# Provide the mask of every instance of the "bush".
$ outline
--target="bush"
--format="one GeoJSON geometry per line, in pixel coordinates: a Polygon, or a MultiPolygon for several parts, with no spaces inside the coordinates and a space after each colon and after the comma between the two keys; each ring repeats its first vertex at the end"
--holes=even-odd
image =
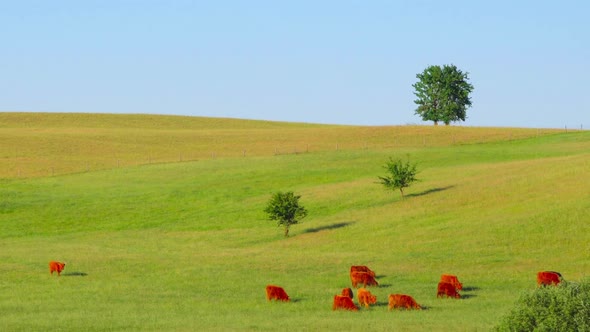
{"type": "Polygon", "coordinates": [[[564,281],[557,286],[542,287],[522,295],[512,310],[495,329],[497,331],[585,331],[590,332],[590,279],[587,278],[578,283],[564,281]]]}

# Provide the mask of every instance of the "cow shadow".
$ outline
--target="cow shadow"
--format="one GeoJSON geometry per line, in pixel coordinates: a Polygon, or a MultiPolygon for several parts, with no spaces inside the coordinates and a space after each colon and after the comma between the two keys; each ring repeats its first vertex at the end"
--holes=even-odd
{"type": "Polygon", "coordinates": [[[471,286],[469,287],[463,287],[462,291],[466,292],[477,291],[481,288],[477,287],[471,286]]]}
{"type": "Polygon", "coordinates": [[[388,288],[394,286],[391,284],[380,284],[376,287],[381,288],[388,288]]]}
{"type": "Polygon", "coordinates": [[[415,193],[406,195],[406,197],[415,197],[427,195],[433,193],[439,192],[454,188],[456,186],[452,185],[451,186],[441,187],[430,189],[419,193],[415,193]]]}
{"type": "Polygon", "coordinates": [[[326,230],[331,230],[345,227],[351,225],[355,223],[354,221],[349,221],[351,222],[342,222],[324,226],[319,227],[315,228],[310,228],[303,231],[305,233],[315,233],[326,230]]]}
{"type": "Polygon", "coordinates": [[[472,298],[477,297],[477,295],[471,294],[461,294],[461,298],[462,300],[466,300],[472,298]]]}
{"type": "Polygon", "coordinates": [[[64,273],[60,274],[63,276],[72,277],[84,277],[88,275],[87,273],[83,272],[66,272],[68,273],[64,273]]]}

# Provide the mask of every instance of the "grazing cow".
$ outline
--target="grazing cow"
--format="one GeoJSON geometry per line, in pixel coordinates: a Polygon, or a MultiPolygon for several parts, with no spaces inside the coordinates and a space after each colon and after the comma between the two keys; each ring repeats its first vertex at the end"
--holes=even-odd
{"type": "Polygon", "coordinates": [[[359,305],[365,305],[366,308],[368,308],[370,304],[375,304],[376,302],[376,296],[371,294],[369,291],[363,288],[361,288],[357,290],[357,294],[359,305]]]}
{"type": "Polygon", "coordinates": [[[344,288],[342,291],[341,295],[344,296],[346,296],[352,299],[353,297],[353,293],[351,288],[344,288]]]}
{"type": "Polygon", "coordinates": [[[350,271],[351,275],[354,272],[365,272],[369,273],[372,277],[375,277],[375,273],[369,268],[366,266],[351,266],[350,271]]]}
{"type": "Polygon", "coordinates": [[[389,299],[388,311],[396,308],[415,309],[420,310],[421,306],[417,304],[414,298],[408,295],[400,294],[390,294],[388,299],[389,299]]]}
{"type": "Polygon", "coordinates": [[[538,286],[554,285],[558,285],[561,281],[562,277],[560,273],[553,271],[543,271],[537,273],[537,282],[538,286]]]}
{"type": "Polygon", "coordinates": [[[60,273],[64,270],[65,266],[65,263],[56,261],[50,261],[49,263],[49,267],[50,273],[52,276],[53,272],[57,272],[57,275],[60,276],[60,273]]]}
{"type": "Polygon", "coordinates": [[[267,285],[266,288],[266,296],[268,301],[272,300],[272,299],[289,302],[290,301],[289,297],[283,288],[278,286],[271,285],[267,285]]]}
{"type": "Polygon", "coordinates": [[[352,299],[346,296],[336,295],[335,294],[333,305],[333,310],[340,309],[355,311],[358,311],[358,309],[354,303],[353,303],[352,299]]]}
{"type": "Polygon", "coordinates": [[[437,297],[441,297],[444,296],[449,297],[460,298],[460,295],[453,284],[446,282],[439,282],[438,284],[437,293],[437,297]]]}
{"type": "Polygon", "coordinates": [[[378,286],[378,284],[374,277],[369,274],[370,273],[364,272],[352,272],[350,275],[353,287],[356,288],[359,283],[363,283],[363,287],[372,286],[378,286]]]}
{"type": "Polygon", "coordinates": [[[453,284],[457,290],[462,290],[462,283],[460,283],[456,275],[443,274],[442,276],[441,274],[441,278],[440,282],[445,282],[453,284]]]}

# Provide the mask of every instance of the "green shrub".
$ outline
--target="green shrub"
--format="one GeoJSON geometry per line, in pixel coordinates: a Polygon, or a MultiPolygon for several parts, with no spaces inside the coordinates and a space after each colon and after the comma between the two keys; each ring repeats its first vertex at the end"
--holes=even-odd
{"type": "Polygon", "coordinates": [[[578,283],[574,282],[563,282],[556,287],[542,287],[530,292],[524,293],[516,303],[515,307],[503,320],[496,328],[496,331],[590,331],[590,277],[578,283]]]}

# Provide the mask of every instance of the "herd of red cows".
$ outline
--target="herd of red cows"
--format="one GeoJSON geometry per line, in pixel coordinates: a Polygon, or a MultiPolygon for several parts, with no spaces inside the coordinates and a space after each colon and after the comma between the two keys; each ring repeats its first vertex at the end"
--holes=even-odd
{"type": "MultiPolygon", "coordinates": [[[[366,289],[367,286],[380,286],[375,278],[375,272],[366,266],[351,266],[350,271],[350,277],[352,285],[356,290],[361,283],[363,287],[357,290],[357,300],[360,307],[369,308],[370,305],[376,304],[377,300],[376,296],[366,289]]],[[[455,275],[443,274],[440,281],[437,286],[437,298],[442,297],[460,299],[460,292],[464,287],[455,275]]],[[[421,307],[412,296],[404,294],[390,294],[388,298],[388,310],[401,308],[411,310],[409,309],[416,309],[420,311],[421,307]]],[[[333,310],[341,309],[354,311],[358,311],[359,309],[353,300],[354,296],[351,288],[344,288],[340,294],[334,296],[333,303],[333,310]]],[[[537,286],[543,286],[558,285],[562,280],[562,275],[554,271],[542,271],[537,273],[537,286]]],[[[266,297],[268,301],[273,300],[290,302],[288,294],[282,287],[269,284],[266,288],[266,297]]],[[[49,269],[51,276],[55,271],[59,277],[65,267],[65,263],[56,261],[49,261],[49,269]]]]}
{"type": "MultiPolygon", "coordinates": [[[[360,307],[368,308],[373,304],[377,304],[377,297],[365,288],[368,286],[380,286],[375,279],[375,273],[366,266],[351,266],[350,273],[350,277],[352,285],[355,289],[360,285],[364,286],[356,290],[358,306],[354,303],[354,296],[351,288],[344,288],[341,293],[334,296],[332,310],[343,310],[358,311],[360,307]]],[[[460,292],[463,288],[463,284],[458,280],[457,275],[443,274],[440,281],[437,286],[437,299],[442,297],[460,299],[461,297],[460,292]]],[[[411,295],[404,294],[390,294],[388,298],[388,310],[397,309],[404,309],[409,310],[413,309],[420,310],[422,308],[411,295]]],[[[537,273],[537,286],[542,286],[557,285],[562,281],[562,277],[560,273],[553,271],[543,271],[537,273]]],[[[281,301],[290,301],[289,297],[286,292],[281,286],[269,285],[266,288],[266,297],[268,301],[272,300],[281,301]]]]}

